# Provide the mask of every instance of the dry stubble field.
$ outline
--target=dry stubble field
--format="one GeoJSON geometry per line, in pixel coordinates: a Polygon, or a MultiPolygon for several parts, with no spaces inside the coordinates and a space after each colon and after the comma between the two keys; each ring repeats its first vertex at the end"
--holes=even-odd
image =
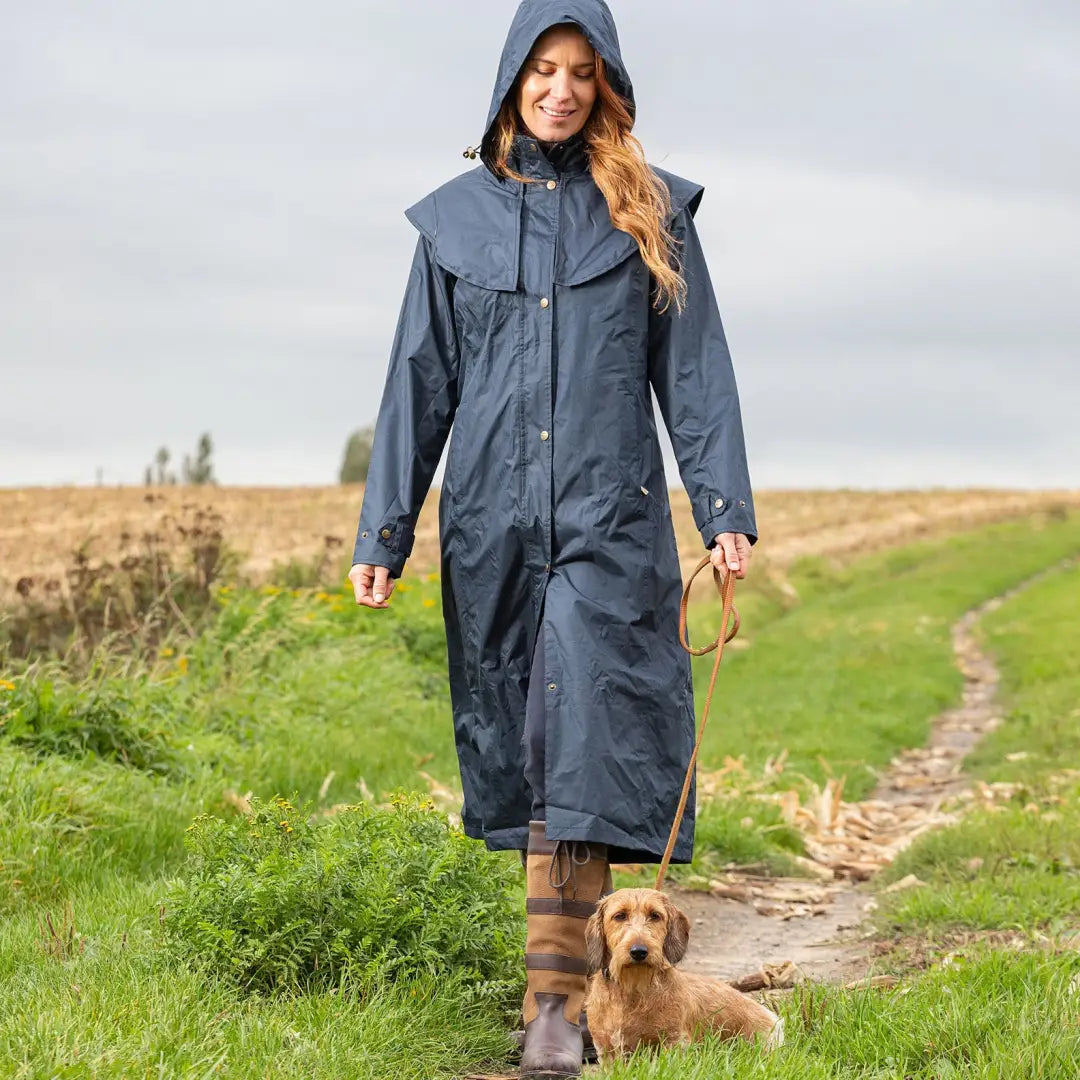
{"type": "MultiPolygon", "coordinates": [[[[346,550],[351,547],[363,492],[362,486],[259,488],[37,488],[0,490],[0,600],[10,597],[19,578],[61,576],[75,549],[89,541],[91,557],[114,559],[159,527],[164,515],[181,515],[186,507],[212,507],[222,515],[227,542],[244,553],[244,568],[256,578],[265,577],[275,564],[318,556],[330,536],[338,539],[346,550]]],[[[1051,513],[1080,505],[1080,491],[1045,491],[928,489],[911,491],[767,490],[755,494],[761,539],[755,551],[755,563],[780,570],[801,555],[843,556],[921,537],[957,531],[1041,510],[1051,513]]],[[[433,489],[421,513],[415,548],[407,573],[433,570],[438,564],[437,489],[433,489]]],[[[676,534],[684,567],[694,565],[702,550],[685,492],[678,488],[671,495],[676,534]]]]}

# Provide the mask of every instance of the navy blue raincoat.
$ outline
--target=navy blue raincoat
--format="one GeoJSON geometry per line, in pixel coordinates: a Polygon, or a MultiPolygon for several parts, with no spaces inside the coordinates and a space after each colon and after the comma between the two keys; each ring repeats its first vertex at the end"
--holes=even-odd
{"type": "MultiPolygon", "coordinates": [[[[606,62],[609,81],[634,107],[611,13],[602,0],[525,0],[516,13],[501,58],[478,166],[440,186],[405,212],[419,235],[389,362],[353,561],[384,566],[399,577],[412,548],[417,517],[448,437],[450,444],[439,504],[443,603],[455,734],[464,794],[463,829],[492,849],[525,848],[532,797],[523,774],[523,728],[530,664],[538,634],[544,635],[545,799],[548,838],[606,842],[613,861],[660,861],[695,738],[690,664],[677,639],[680,573],[650,387],[659,403],[705,547],[723,530],[756,535],[737,390],[725,336],[693,219],[704,188],[657,168],[671,195],[671,219],[689,295],[682,314],[653,308],[654,283],[632,236],[614,228],[583,151],[563,153],[558,171],[530,135],[517,136],[511,164],[538,183],[499,179],[490,167],[492,123],[538,36],[555,23],[576,23],[606,62]]],[[[691,797],[672,860],[690,861],[695,817],[691,797]]]]}

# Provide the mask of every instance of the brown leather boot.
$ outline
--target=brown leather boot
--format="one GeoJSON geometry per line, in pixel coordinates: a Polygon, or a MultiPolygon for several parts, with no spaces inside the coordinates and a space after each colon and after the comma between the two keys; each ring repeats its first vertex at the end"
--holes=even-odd
{"type": "Polygon", "coordinates": [[[580,1076],[584,1048],[581,1017],[586,985],[584,928],[604,888],[608,870],[606,845],[574,841],[547,841],[544,821],[532,821],[526,863],[527,887],[527,935],[525,961],[529,981],[522,1008],[525,1034],[519,1073],[522,1080],[580,1076]]]}
{"type": "MultiPolygon", "coordinates": [[[[579,1027],[582,1035],[583,1045],[582,1064],[592,1064],[598,1062],[598,1054],[588,1025],[586,1012],[583,1008],[579,1017],[579,1027]]],[[[516,1054],[519,1058],[524,1045],[525,1035],[524,1030],[519,1029],[510,1033],[516,1054]]],[[[604,884],[601,893],[601,898],[612,893],[614,888],[610,865],[605,868],[604,884]]],[[[524,870],[527,864],[527,853],[524,849],[518,853],[524,870]]]]}

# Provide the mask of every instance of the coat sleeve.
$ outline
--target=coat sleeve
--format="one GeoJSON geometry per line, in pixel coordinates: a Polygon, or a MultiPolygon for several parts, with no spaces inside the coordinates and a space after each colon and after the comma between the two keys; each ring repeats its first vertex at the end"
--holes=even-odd
{"type": "Polygon", "coordinates": [[[399,577],[412,550],[417,518],[438,464],[457,407],[459,359],[453,312],[454,277],[435,262],[431,241],[424,234],[419,235],[392,346],[377,422],[352,562],[388,567],[393,577],[399,577]]]}
{"type": "Polygon", "coordinates": [[[690,498],[694,519],[707,549],[713,547],[715,534],[728,531],[746,534],[752,544],[757,540],[757,533],[737,387],[726,338],[690,207],[679,211],[670,227],[677,242],[688,294],[681,315],[673,301],[663,314],[650,307],[649,348],[649,377],[672,442],[684,486],[690,498]]]}

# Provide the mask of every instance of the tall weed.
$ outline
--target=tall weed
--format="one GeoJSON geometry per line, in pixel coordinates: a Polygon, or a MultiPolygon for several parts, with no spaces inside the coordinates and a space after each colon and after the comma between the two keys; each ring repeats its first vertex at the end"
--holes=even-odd
{"type": "Polygon", "coordinates": [[[117,562],[93,558],[91,540],[73,550],[70,563],[61,577],[21,576],[16,585],[17,600],[0,614],[0,659],[26,660],[41,656],[60,655],[71,665],[86,667],[103,644],[118,652],[152,648],[177,627],[193,636],[202,617],[212,609],[218,581],[236,575],[240,558],[225,540],[222,516],[212,508],[186,505],[179,516],[164,514],[155,527],[137,536],[125,532],[120,538],[121,557],[117,562]]]}

